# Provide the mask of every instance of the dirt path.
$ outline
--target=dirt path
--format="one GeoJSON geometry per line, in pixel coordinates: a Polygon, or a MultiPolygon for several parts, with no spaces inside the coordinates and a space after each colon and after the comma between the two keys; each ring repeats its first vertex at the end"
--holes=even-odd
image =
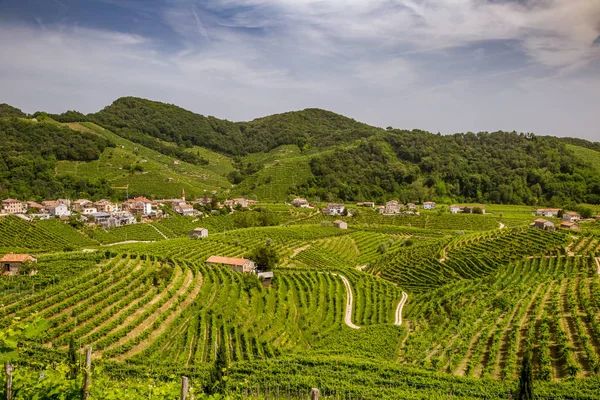
{"type": "Polygon", "coordinates": [[[290,258],[294,258],[295,257],[301,252],[309,248],[310,246],[310,244],[294,249],[292,254],[290,258]]]}
{"type": "Polygon", "coordinates": [[[331,274],[335,276],[339,276],[342,280],[346,288],[346,293],[347,295],[344,322],[348,327],[355,329],[360,329],[360,327],[356,325],[352,322],[353,295],[351,287],[348,279],[344,276],[337,274],[331,274]]]}
{"type": "Polygon", "coordinates": [[[107,244],[103,244],[100,246],[105,247],[115,246],[118,245],[125,244],[144,243],[152,243],[156,241],[145,241],[131,240],[127,240],[129,241],[125,241],[107,244]]]}
{"type": "Polygon", "coordinates": [[[152,224],[149,225],[156,230],[165,240],[168,240],[168,237],[161,231],[155,226],[152,224]]]}
{"type": "Polygon", "coordinates": [[[505,224],[501,222],[499,222],[499,229],[503,229],[505,228],[505,224]]]}
{"type": "Polygon", "coordinates": [[[402,310],[404,306],[408,299],[408,294],[404,292],[402,292],[402,297],[398,304],[396,311],[395,320],[395,325],[397,326],[401,326],[402,324],[402,310]]]}
{"type": "Polygon", "coordinates": [[[600,276],[600,257],[596,257],[595,260],[597,267],[597,272],[600,276]]]}

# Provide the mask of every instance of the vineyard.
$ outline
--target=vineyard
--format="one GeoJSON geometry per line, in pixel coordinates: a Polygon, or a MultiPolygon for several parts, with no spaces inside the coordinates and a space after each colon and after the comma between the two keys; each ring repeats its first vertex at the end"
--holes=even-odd
{"type": "MultiPolygon", "coordinates": [[[[183,373],[201,386],[222,348],[231,367],[232,390],[251,398],[307,398],[310,387],[319,387],[326,398],[447,398],[451,392],[454,398],[506,397],[515,387],[524,353],[531,351],[534,377],[542,399],[577,394],[574,398],[595,398],[600,371],[600,237],[586,230],[575,235],[516,227],[501,227],[490,217],[477,226],[471,216],[429,215],[427,223],[450,221],[444,229],[401,223],[351,222],[349,230],[340,230],[327,223],[329,217],[314,218],[307,210],[295,214],[303,223],[280,226],[233,229],[231,215],[200,220],[177,217],[119,228],[78,231],[59,221],[28,222],[12,216],[0,220],[4,248],[38,250],[37,274],[5,277],[0,281],[0,326],[8,326],[15,318],[27,322],[38,316],[49,323],[31,353],[32,360],[61,361],[73,340],[80,349],[92,345],[94,363],[101,366],[107,380],[142,380],[150,373],[166,382],[183,373]],[[270,246],[279,257],[271,284],[263,284],[256,275],[233,272],[228,268],[203,263],[210,256],[247,257],[258,246],[270,246]],[[209,226],[210,236],[193,241],[186,234],[197,226],[209,226]]],[[[294,217],[294,212],[273,206],[273,210],[294,217]]],[[[165,383],[164,390],[176,390],[176,385],[165,383]]]]}

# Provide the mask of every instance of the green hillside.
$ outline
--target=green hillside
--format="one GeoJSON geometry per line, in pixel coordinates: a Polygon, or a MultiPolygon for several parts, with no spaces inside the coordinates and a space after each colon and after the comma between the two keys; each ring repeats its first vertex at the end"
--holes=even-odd
{"type": "Polygon", "coordinates": [[[176,159],[132,142],[94,124],[87,122],[81,123],[68,123],[69,127],[76,130],[93,133],[101,136],[116,144],[115,148],[106,148],[97,161],[87,162],[63,161],[57,163],[56,176],[71,175],[89,179],[106,179],[112,186],[121,187],[128,185],[130,196],[142,195],[154,198],[168,198],[179,197],[182,188],[186,190],[186,195],[190,198],[203,195],[205,191],[217,190],[221,191],[232,187],[227,179],[214,171],[224,166],[226,173],[228,164],[226,157],[216,157],[211,154],[211,160],[208,165],[195,165],[181,161],[174,165],[176,159]]]}

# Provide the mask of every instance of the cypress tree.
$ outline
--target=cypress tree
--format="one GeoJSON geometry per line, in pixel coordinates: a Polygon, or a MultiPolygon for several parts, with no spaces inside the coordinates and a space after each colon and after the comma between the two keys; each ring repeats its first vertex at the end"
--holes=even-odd
{"type": "Polygon", "coordinates": [[[516,400],[533,400],[533,386],[532,369],[532,365],[529,352],[527,352],[524,356],[522,363],[520,375],[519,386],[517,395],[516,400]]]}
{"type": "Polygon", "coordinates": [[[226,349],[226,345],[223,340],[217,351],[217,355],[210,375],[209,380],[207,387],[207,394],[222,394],[226,393],[227,383],[227,378],[228,362],[226,349]]]}

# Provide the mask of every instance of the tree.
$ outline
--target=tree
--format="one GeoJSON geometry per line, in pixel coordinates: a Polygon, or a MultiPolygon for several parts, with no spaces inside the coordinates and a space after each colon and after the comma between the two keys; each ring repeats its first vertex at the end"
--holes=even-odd
{"type": "Polygon", "coordinates": [[[562,209],[560,209],[557,214],[557,218],[562,218],[564,213],[564,210],[562,209]]]}
{"type": "Polygon", "coordinates": [[[519,386],[516,398],[518,400],[533,400],[533,386],[532,369],[532,365],[529,352],[526,352],[522,362],[521,370],[520,375],[519,386]]]}
{"type": "Polygon", "coordinates": [[[248,258],[252,259],[256,264],[260,268],[267,271],[271,269],[276,266],[279,261],[279,256],[274,246],[267,244],[257,246],[249,255],[248,258]]]}
{"type": "Polygon", "coordinates": [[[70,378],[72,379],[76,378],[78,371],[78,357],[77,350],[73,336],[71,336],[69,342],[68,359],[68,363],[70,367],[70,378]]]}

